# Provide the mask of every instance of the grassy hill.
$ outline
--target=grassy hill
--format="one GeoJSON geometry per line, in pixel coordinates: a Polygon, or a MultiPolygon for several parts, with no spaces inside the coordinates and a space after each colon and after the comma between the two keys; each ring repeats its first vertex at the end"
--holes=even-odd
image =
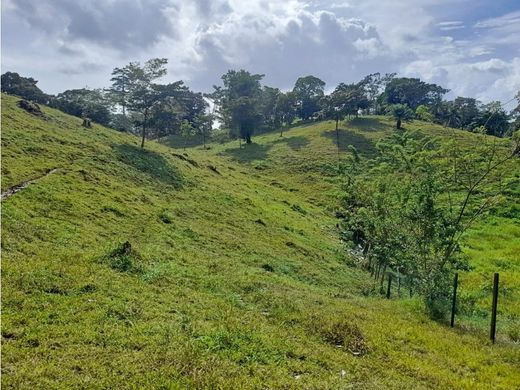
{"type": "MultiPolygon", "coordinates": [[[[2,201],[2,385],[6,388],[382,388],[416,389],[427,388],[520,388],[520,348],[503,331],[496,345],[491,345],[479,325],[451,328],[428,320],[418,299],[385,300],[371,293],[374,284],[367,274],[356,268],[339,241],[333,212],[338,206],[339,183],[332,167],[338,162],[332,123],[324,122],[290,129],[283,138],[273,133],[257,137],[254,144],[239,148],[237,143],[213,144],[210,150],[191,148],[185,153],[151,141],[142,152],[136,138],[95,125],[91,130],[80,127],[81,120],[44,107],[45,118],[36,117],[16,107],[17,98],[2,95],[2,192],[16,184],[34,179],[25,189],[2,201]]],[[[515,218],[494,217],[493,224],[480,224],[467,238],[476,269],[466,276],[472,295],[498,266],[503,270],[512,325],[518,325],[519,227],[515,218]],[[495,260],[494,267],[486,262],[485,250],[495,260]]],[[[382,118],[360,120],[342,125],[341,145],[354,144],[365,158],[375,154],[374,142],[388,135],[392,126],[382,118]]],[[[461,142],[480,142],[474,135],[458,132],[461,142]]],[[[431,125],[428,130],[442,135],[445,130],[431,125]]]]}

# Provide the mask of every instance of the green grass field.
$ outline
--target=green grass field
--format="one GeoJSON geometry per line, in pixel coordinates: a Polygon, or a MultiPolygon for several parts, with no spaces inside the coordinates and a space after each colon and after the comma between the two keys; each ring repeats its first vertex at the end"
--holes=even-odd
{"type": "MultiPolygon", "coordinates": [[[[135,137],[94,125],[92,129],[81,128],[81,120],[44,107],[45,120],[18,109],[15,97],[2,95],[2,190],[56,168],[56,172],[42,178],[2,202],[2,386],[6,388],[168,388],[380,389],[520,389],[520,347],[516,336],[520,322],[520,228],[515,217],[493,216],[475,226],[466,239],[466,249],[474,269],[461,277],[461,296],[469,308],[455,329],[429,320],[419,299],[381,299],[369,275],[355,267],[338,238],[334,213],[339,204],[340,182],[335,173],[338,155],[331,121],[290,128],[283,137],[271,132],[254,138],[254,143],[240,149],[237,142],[211,144],[209,151],[193,145],[185,151],[191,162],[178,158],[184,151],[150,141],[142,152],[135,137]],[[489,286],[496,270],[503,276],[497,345],[490,345],[487,333],[489,286]],[[129,253],[119,250],[126,240],[133,246],[129,253]]],[[[365,159],[376,154],[375,143],[392,132],[391,122],[381,118],[361,118],[341,126],[341,146],[355,145],[365,159]]],[[[450,136],[449,130],[425,123],[409,124],[442,137],[450,136]]],[[[456,131],[460,143],[470,147],[480,136],[456,131]]]]}

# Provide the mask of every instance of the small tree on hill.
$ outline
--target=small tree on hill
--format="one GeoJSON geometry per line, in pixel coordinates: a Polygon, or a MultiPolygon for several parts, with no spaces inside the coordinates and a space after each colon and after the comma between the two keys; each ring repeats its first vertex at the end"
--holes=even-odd
{"type": "Polygon", "coordinates": [[[396,128],[401,130],[402,122],[410,121],[414,118],[414,113],[407,105],[403,104],[395,104],[387,107],[387,113],[393,117],[396,121],[396,128]]]}
{"type": "Polygon", "coordinates": [[[428,107],[424,105],[419,105],[421,106],[418,106],[415,112],[417,118],[424,121],[428,122],[432,122],[434,118],[428,107]]]}

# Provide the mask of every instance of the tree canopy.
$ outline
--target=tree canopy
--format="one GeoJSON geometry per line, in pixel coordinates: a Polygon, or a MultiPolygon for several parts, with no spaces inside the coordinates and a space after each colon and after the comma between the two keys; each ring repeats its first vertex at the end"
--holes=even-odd
{"type": "Polygon", "coordinates": [[[14,72],[7,72],[1,75],[1,91],[9,94],[16,95],[35,102],[45,104],[49,102],[49,96],[42,92],[37,86],[38,81],[30,77],[23,77],[14,72]]]}

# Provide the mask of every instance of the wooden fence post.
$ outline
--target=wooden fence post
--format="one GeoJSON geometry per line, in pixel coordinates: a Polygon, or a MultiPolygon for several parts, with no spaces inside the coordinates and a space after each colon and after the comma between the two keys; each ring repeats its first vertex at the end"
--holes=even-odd
{"type": "Polygon", "coordinates": [[[494,277],[493,290],[492,311],[491,320],[490,339],[491,339],[493,343],[495,343],[496,333],[496,320],[497,312],[498,294],[499,278],[499,274],[495,272],[494,277]]]}
{"type": "Polygon", "coordinates": [[[455,273],[453,285],[453,294],[452,301],[451,320],[451,324],[450,322],[451,327],[454,327],[455,314],[456,306],[456,301],[458,282],[458,273],[455,273]]]}
{"type": "Polygon", "coordinates": [[[388,284],[387,289],[386,298],[389,299],[391,294],[391,288],[392,276],[389,272],[388,277],[388,284]]]}

